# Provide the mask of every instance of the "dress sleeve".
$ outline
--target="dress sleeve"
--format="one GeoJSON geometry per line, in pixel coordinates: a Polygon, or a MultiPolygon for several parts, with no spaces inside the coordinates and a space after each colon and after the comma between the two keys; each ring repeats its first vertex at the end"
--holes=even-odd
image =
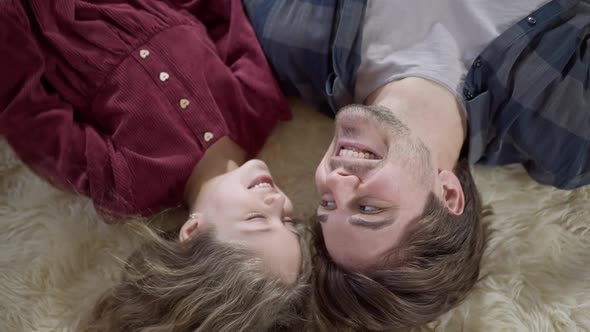
{"type": "MultiPolygon", "coordinates": [[[[249,141],[245,147],[250,157],[256,154],[262,146],[279,120],[291,120],[291,111],[285,97],[278,84],[252,27],[244,11],[241,0],[171,0],[179,7],[187,11],[205,26],[208,37],[214,44],[219,57],[228,68],[232,76],[230,84],[237,93],[234,97],[240,99],[241,106],[239,110],[233,110],[231,115],[231,122],[237,124],[232,129],[233,138],[244,147],[243,143],[249,141]]],[[[225,108],[221,111],[229,112],[225,108]]]]}
{"type": "Polygon", "coordinates": [[[257,65],[258,69],[265,69],[267,65],[252,27],[246,16],[240,0],[171,0],[180,8],[186,10],[205,26],[209,37],[215,44],[219,55],[229,67],[242,61],[250,62],[257,65]]]}
{"type": "Polygon", "coordinates": [[[44,59],[21,8],[11,0],[0,6],[0,72],[3,76],[0,80],[0,133],[24,162],[36,172],[57,186],[78,193],[90,196],[99,211],[112,215],[125,215],[129,201],[126,188],[117,188],[126,185],[114,181],[115,175],[126,167],[122,158],[118,158],[117,153],[110,139],[91,126],[76,121],[74,109],[53,92],[44,77],[44,59]]]}

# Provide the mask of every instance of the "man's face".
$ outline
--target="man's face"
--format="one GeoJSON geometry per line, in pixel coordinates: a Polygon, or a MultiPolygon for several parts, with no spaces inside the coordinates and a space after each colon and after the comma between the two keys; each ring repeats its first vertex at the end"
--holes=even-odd
{"type": "Polygon", "coordinates": [[[321,201],[317,211],[317,219],[320,223],[327,250],[334,261],[345,267],[360,270],[376,266],[385,258],[388,251],[400,243],[404,231],[410,222],[422,214],[428,195],[434,188],[436,172],[431,165],[429,151],[419,139],[413,136],[408,128],[384,108],[372,108],[356,105],[343,108],[337,115],[334,139],[316,170],[315,178],[321,201]]]}

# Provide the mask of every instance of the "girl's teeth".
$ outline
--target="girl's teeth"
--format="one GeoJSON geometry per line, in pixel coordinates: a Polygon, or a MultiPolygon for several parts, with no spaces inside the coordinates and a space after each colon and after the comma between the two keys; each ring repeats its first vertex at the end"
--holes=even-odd
{"type": "Polygon", "coordinates": [[[265,188],[272,187],[271,184],[264,182],[260,183],[259,183],[253,186],[252,189],[257,188],[265,188]]]}

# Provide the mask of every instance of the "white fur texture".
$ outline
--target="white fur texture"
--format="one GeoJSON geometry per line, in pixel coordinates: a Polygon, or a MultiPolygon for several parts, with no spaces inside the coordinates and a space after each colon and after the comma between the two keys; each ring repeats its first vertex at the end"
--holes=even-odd
{"type": "MultiPolygon", "coordinates": [[[[484,256],[482,268],[483,279],[463,304],[420,331],[590,331],[590,187],[572,191],[561,191],[539,185],[531,181],[519,165],[501,168],[475,167],[475,175],[485,203],[491,205],[495,214],[489,218],[493,233],[484,256]]],[[[99,295],[111,285],[117,277],[121,262],[137,244],[137,239],[125,225],[106,225],[101,222],[88,199],[56,190],[33,174],[18,160],[5,142],[0,141],[0,331],[73,331],[82,313],[86,312],[99,295]]],[[[310,110],[298,102],[294,102],[295,120],[282,126],[268,143],[261,157],[269,163],[277,181],[292,199],[302,218],[313,215],[317,200],[313,180],[315,168],[332,137],[332,121],[310,110]]],[[[184,215],[179,212],[158,217],[170,219],[169,223],[180,223],[184,215]]]]}

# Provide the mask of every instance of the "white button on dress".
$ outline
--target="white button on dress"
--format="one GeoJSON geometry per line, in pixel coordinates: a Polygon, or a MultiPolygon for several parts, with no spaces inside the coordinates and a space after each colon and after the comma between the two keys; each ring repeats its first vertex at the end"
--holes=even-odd
{"type": "Polygon", "coordinates": [[[190,104],[190,101],[187,99],[184,98],[179,101],[179,104],[182,109],[186,109],[190,104]]]}
{"type": "Polygon", "coordinates": [[[212,139],[214,138],[214,137],[213,133],[209,132],[206,132],[204,135],[204,139],[207,143],[208,142],[212,139]]]}
{"type": "Polygon", "coordinates": [[[139,52],[141,58],[144,59],[146,59],[150,54],[149,50],[143,49],[139,52]]]}
{"type": "Polygon", "coordinates": [[[161,72],[159,75],[159,79],[163,82],[167,81],[170,77],[170,75],[166,72],[161,72]]]}

